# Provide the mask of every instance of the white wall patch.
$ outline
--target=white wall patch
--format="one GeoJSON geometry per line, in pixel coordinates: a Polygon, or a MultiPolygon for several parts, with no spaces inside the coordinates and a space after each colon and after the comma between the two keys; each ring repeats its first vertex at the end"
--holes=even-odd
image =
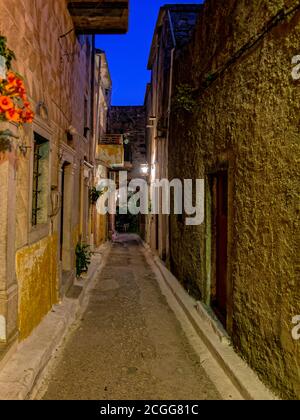
{"type": "Polygon", "coordinates": [[[0,315],[0,340],[6,340],[6,320],[4,316],[2,315],[0,315]]]}

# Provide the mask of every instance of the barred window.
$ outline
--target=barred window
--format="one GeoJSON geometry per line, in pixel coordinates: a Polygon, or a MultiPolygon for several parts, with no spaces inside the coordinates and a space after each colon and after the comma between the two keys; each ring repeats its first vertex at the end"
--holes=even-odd
{"type": "Polygon", "coordinates": [[[32,199],[32,225],[36,226],[39,224],[46,223],[48,216],[48,200],[49,178],[49,141],[38,134],[34,132],[34,145],[33,168],[33,176],[32,199]]]}

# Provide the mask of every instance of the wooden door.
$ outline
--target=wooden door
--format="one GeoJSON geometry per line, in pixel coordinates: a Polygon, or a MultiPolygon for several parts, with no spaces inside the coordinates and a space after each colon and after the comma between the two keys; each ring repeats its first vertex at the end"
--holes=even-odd
{"type": "Polygon", "coordinates": [[[215,192],[214,194],[215,232],[215,294],[213,304],[216,313],[222,323],[226,329],[227,309],[227,298],[228,290],[227,273],[228,257],[227,253],[228,243],[228,175],[225,170],[214,175],[215,192]]]}

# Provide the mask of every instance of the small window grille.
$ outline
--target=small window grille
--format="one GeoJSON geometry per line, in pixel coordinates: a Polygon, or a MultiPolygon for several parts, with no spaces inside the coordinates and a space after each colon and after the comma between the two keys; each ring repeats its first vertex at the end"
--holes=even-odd
{"type": "Polygon", "coordinates": [[[48,178],[47,174],[48,166],[48,146],[49,142],[41,136],[34,132],[34,145],[33,168],[33,177],[32,200],[32,225],[35,226],[42,222],[43,215],[45,212],[45,206],[47,212],[47,205],[45,197],[47,201],[47,184],[48,178]]]}

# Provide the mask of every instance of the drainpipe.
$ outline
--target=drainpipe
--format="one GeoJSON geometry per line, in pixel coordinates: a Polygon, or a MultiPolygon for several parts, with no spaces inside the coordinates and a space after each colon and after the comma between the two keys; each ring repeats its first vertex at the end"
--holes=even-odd
{"type": "Polygon", "coordinates": [[[101,112],[100,105],[100,91],[102,88],[101,84],[102,80],[101,78],[102,58],[101,53],[97,54],[99,60],[98,79],[98,84],[97,101],[96,120],[96,126],[95,131],[96,137],[95,135],[96,150],[98,144],[99,136],[100,116],[100,110],[101,112]]]}
{"type": "Polygon", "coordinates": [[[89,158],[90,162],[94,162],[95,154],[95,140],[94,142],[95,136],[94,130],[95,126],[94,121],[95,98],[95,55],[96,51],[95,44],[95,35],[92,35],[92,46],[91,51],[92,49],[91,58],[91,83],[90,87],[91,91],[91,98],[90,107],[91,105],[90,114],[90,129],[89,150],[89,158]]]}
{"type": "MultiPolygon", "coordinates": [[[[168,109],[167,126],[166,149],[166,178],[169,179],[168,162],[169,149],[170,127],[170,118],[172,101],[173,85],[173,79],[174,59],[177,43],[176,45],[176,40],[174,32],[174,28],[172,19],[170,11],[168,9],[168,16],[173,44],[173,47],[171,51],[170,71],[169,88],[168,109]]],[[[166,234],[166,256],[167,264],[170,265],[170,221],[170,215],[167,215],[166,234]]]]}

